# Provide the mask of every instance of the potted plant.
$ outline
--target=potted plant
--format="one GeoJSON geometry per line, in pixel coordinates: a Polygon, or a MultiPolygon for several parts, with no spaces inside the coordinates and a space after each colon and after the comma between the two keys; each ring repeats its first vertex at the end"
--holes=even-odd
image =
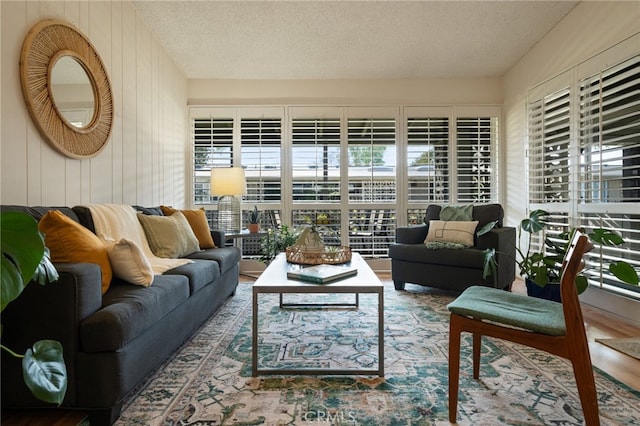
{"type": "MultiPolygon", "coordinates": [[[[1,262],[1,278],[0,285],[2,305],[1,311],[19,296],[32,279],[42,285],[57,281],[58,273],[48,258],[48,251],[44,244],[44,239],[38,230],[36,221],[29,215],[18,212],[2,212],[0,216],[0,240],[2,253],[1,262]]],[[[23,380],[34,396],[43,401],[60,404],[65,396],[67,384],[67,376],[62,347],[59,342],[51,340],[39,340],[22,355],[1,344],[0,348],[16,358],[22,358],[23,380]]]]}
{"type": "Polygon", "coordinates": [[[299,236],[298,232],[284,224],[275,230],[269,229],[266,236],[261,239],[261,253],[260,262],[268,263],[279,253],[285,251],[287,247],[292,246],[297,240],[299,236]]]}
{"type": "Polygon", "coordinates": [[[248,228],[250,233],[256,233],[258,232],[260,227],[259,222],[259,212],[257,208],[258,207],[254,205],[254,207],[252,211],[250,211],[249,216],[249,221],[248,228]]]}
{"type": "MultiPolygon", "coordinates": [[[[568,249],[570,239],[577,230],[574,228],[557,236],[559,243],[547,237],[544,242],[547,251],[540,252],[532,250],[532,236],[545,229],[547,212],[543,210],[533,210],[528,217],[522,220],[518,226],[516,252],[518,258],[514,260],[518,266],[520,276],[524,277],[529,295],[553,300],[560,301],[559,283],[561,274],[562,262],[568,249]],[[521,240],[523,232],[530,233],[526,249],[522,249],[521,240]]],[[[630,264],[621,260],[610,263],[608,268],[615,277],[628,284],[638,285],[638,275],[630,264]]],[[[610,230],[597,228],[587,235],[594,242],[602,245],[617,246],[624,243],[623,237],[610,230]]],[[[488,248],[485,252],[484,277],[490,276],[496,269],[495,250],[488,248]]],[[[579,295],[588,288],[588,279],[583,273],[576,278],[576,287],[579,295]]],[[[477,235],[482,235],[494,227],[496,223],[491,223],[479,231],[477,235]]]]}

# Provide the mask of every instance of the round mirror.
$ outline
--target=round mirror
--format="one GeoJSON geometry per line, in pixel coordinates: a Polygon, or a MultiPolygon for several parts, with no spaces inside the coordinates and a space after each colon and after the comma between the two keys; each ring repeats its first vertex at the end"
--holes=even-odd
{"type": "Polygon", "coordinates": [[[61,116],[65,119],[67,123],[77,128],[84,128],[90,125],[94,117],[95,107],[95,100],[93,84],[89,76],[84,68],[73,56],[63,55],[54,63],[50,75],[51,80],[50,85],[52,93],[53,102],[61,116]]]}
{"type": "Polygon", "coordinates": [[[103,62],[95,49],[87,38],[73,26],[63,21],[52,19],[39,22],[30,30],[24,40],[20,59],[20,74],[22,90],[29,113],[46,141],[55,149],[66,156],[79,159],[93,157],[103,150],[110,138],[114,117],[113,97],[110,83],[103,62]]]}

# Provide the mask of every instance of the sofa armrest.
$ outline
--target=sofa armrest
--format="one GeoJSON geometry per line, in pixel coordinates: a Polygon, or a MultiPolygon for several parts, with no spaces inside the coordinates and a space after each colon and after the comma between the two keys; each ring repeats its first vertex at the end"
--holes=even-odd
{"type": "Polygon", "coordinates": [[[36,340],[43,339],[52,339],[60,341],[63,345],[66,355],[67,349],[77,350],[78,329],[80,322],[102,307],[101,276],[100,268],[97,264],[87,263],[56,263],[55,266],[59,274],[59,280],[45,285],[40,285],[34,282],[30,282],[19,297],[8,305],[2,313],[3,331],[3,342],[13,341],[15,348],[22,351],[36,340]]]}
{"type": "MultiPolygon", "coordinates": [[[[18,298],[11,302],[2,312],[2,344],[22,354],[37,341],[47,339],[57,340],[62,344],[69,385],[64,401],[65,405],[74,404],[78,395],[75,386],[76,380],[77,355],[81,350],[79,339],[79,325],[86,318],[101,308],[102,304],[101,279],[100,267],[96,264],[86,263],[56,263],[55,266],[59,274],[59,280],[45,285],[30,282],[18,298]]],[[[26,401],[35,401],[23,383],[20,365],[16,358],[6,357],[3,350],[2,389],[11,389],[11,395],[3,393],[3,405],[6,397],[10,404],[22,404],[26,401]]]]}
{"type": "Polygon", "coordinates": [[[215,245],[217,247],[225,247],[226,242],[225,233],[224,231],[218,230],[211,230],[211,234],[215,245]]]}
{"type": "Polygon", "coordinates": [[[395,231],[395,242],[402,244],[414,244],[423,243],[427,235],[428,228],[428,224],[420,224],[422,225],[417,225],[405,227],[397,227],[395,231]]]}

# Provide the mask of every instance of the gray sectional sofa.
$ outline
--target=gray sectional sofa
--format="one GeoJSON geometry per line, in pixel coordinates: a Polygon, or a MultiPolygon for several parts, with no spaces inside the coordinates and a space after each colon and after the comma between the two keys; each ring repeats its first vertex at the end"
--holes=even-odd
{"type": "MultiPolygon", "coordinates": [[[[240,250],[234,247],[224,247],[224,233],[211,231],[217,248],[198,251],[188,256],[193,262],[170,270],[155,277],[150,287],[135,286],[114,277],[107,292],[102,296],[100,266],[91,263],[55,264],[60,276],[59,282],[43,286],[30,283],[21,296],[2,312],[2,343],[22,353],[37,340],[52,339],[62,342],[68,375],[68,388],[62,407],[85,410],[90,413],[91,424],[112,424],[120,414],[123,398],[156,369],[234,293],[239,279],[240,250]]],[[[47,406],[33,397],[22,381],[20,361],[2,352],[2,408],[33,408],[47,406]]],[[[23,211],[38,220],[49,210],[58,210],[92,230],[91,214],[86,208],[2,206],[1,211],[23,211]]],[[[160,209],[142,209],[148,214],[162,214],[160,209]]]]}
{"type": "Polygon", "coordinates": [[[475,204],[472,211],[472,220],[478,221],[477,230],[492,221],[497,221],[497,226],[485,235],[479,237],[475,236],[473,247],[461,249],[440,248],[436,249],[427,249],[424,242],[429,230],[429,221],[440,220],[441,205],[428,205],[423,224],[396,228],[396,242],[389,247],[389,256],[392,261],[392,279],[397,290],[403,290],[406,283],[410,283],[451,290],[461,291],[472,285],[481,285],[509,290],[515,278],[515,228],[503,226],[504,211],[500,204],[475,204]],[[494,248],[497,253],[496,259],[498,264],[497,273],[487,278],[483,278],[483,268],[484,260],[483,251],[487,248],[494,248]]]}

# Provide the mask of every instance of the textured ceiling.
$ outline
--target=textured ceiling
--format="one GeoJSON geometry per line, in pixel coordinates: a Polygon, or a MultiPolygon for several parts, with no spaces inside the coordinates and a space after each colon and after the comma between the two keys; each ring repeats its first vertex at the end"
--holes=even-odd
{"type": "Polygon", "coordinates": [[[161,44],[190,79],[319,79],[500,77],[512,66],[568,13],[578,3],[574,1],[245,1],[132,1],[140,17],[158,38],[161,44]]]}

